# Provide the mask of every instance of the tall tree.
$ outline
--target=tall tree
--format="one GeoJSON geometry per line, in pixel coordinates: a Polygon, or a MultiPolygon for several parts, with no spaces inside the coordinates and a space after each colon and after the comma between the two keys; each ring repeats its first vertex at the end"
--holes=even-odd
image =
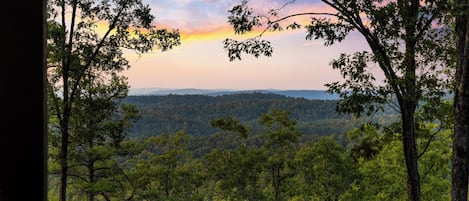
{"type": "Polygon", "coordinates": [[[294,157],[295,151],[294,145],[296,144],[301,134],[297,129],[295,120],[290,119],[290,111],[277,109],[273,109],[266,114],[262,114],[259,121],[260,124],[265,127],[264,140],[263,147],[269,155],[267,159],[267,170],[271,176],[271,182],[273,190],[273,200],[275,201],[286,200],[285,185],[286,187],[286,179],[290,176],[288,167],[294,157]]]}
{"type": "MultiPolygon", "coordinates": [[[[81,85],[82,91],[82,97],[74,103],[73,114],[70,119],[70,123],[69,162],[69,174],[72,178],[69,180],[75,184],[72,189],[87,194],[89,201],[95,200],[95,197],[100,195],[107,198],[127,191],[125,189],[116,187],[122,187],[129,183],[123,173],[121,166],[117,160],[120,158],[126,158],[131,155],[125,152],[133,153],[135,151],[131,147],[121,146],[122,142],[126,136],[126,132],[133,122],[139,118],[138,111],[134,105],[120,104],[120,100],[127,96],[128,88],[125,77],[117,76],[113,76],[108,84],[101,83],[101,79],[94,80],[95,76],[85,76],[81,85]]],[[[54,180],[60,171],[56,163],[61,160],[57,152],[60,148],[60,132],[51,132],[49,140],[50,153],[49,156],[51,162],[49,172],[54,180]]],[[[59,128],[57,122],[49,126],[59,128]]]]}
{"type": "Polygon", "coordinates": [[[236,141],[240,141],[238,146],[232,150],[213,151],[205,156],[208,169],[211,173],[212,177],[218,182],[221,190],[225,198],[232,200],[242,200],[249,201],[264,200],[266,199],[262,192],[261,187],[259,184],[260,176],[264,167],[266,156],[262,150],[254,146],[248,146],[247,141],[248,139],[253,137],[249,131],[249,127],[242,124],[237,120],[230,116],[224,118],[218,117],[210,122],[212,127],[221,129],[224,135],[236,135],[236,141]]]}
{"type": "MultiPolygon", "coordinates": [[[[129,156],[121,144],[126,137],[126,131],[130,127],[131,123],[139,118],[138,111],[134,105],[120,105],[119,100],[127,96],[128,87],[125,81],[125,77],[113,76],[110,83],[106,85],[97,81],[91,81],[94,77],[86,78],[81,86],[83,88],[81,100],[75,104],[71,121],[71,131],[69,147],[70,168],[68,173],[75,178],[82,178],[77,183],[81,183],[80,190],[86,193],[89,201],[94,201],[96,196],[103,196],[106,200],[110,197],[119,197],[118,194],[121,193],[121,199],[126,196],[127,190],[124,186],[129,183],[117,159],[121,156],[125,158],[129,156]]],[[[129,150],[131,154],[134,151],[129,150]]],[[[134,195],[129,193],[130,197],[134,195]]]]}
{"type": "Polygon", "coordinates": [[[469,13],[469,0],[454,0],[455,6],[453,15],[455,18],[455,25],[456,51],[457,58],[455,79],[454,114],[453,152],[452,165],[452,186],[451,199],[454,201],[464,201],[468,199],[469,158],[469,13]]]}
{"type": "Polygon", "coordinates": [[[52,111],[50,113],[56,115],[59,123],[60,141],[60,160],[61,166],[60,200],[65,201],[67,192],[68,164],[70,136],[70,121],[76,101],[80,99],[82,90],[80,86],[84,77],[93,75],[102,79],[109,79],[109,75],[120,72],[129,67],[128,61],[123,56],[123,49],[129,49],[141,53],[147,52],[156,47],[165,51],[180,43],[178,30],[169,31],[165,29],[157,29],[153,24],[154,16],[150,13],[151,9],[140,0],[99,0],[95,1],[89,0],[80,1],[76,0],[52,0],[47,2],[48,41],[47,45],[48,49],[47,69],[49,98],[48,102],[52,111]]]}
{"type": "Polygon", "coordinates": [[[421,201],[420,178],[417,160],[417,145],[414,114],[419,105],[420,101],[427,100],[437,101],[444,95],[443,90],[446,86],[447,80],[439,75],[450,63],[452,56],[449,51],[451,44],[451,29],[443,23],[441,19],[447,6],[446,1],[432,0],[398,0],[394,1],[366,0],[353,1],[343,0],[322,0],[321,2],[330,8],[331,12],[308,12],[288,14],[281,17],[281,10],[296,0],[285,3],[281,8],[271,10],[266,14],[257,15],[246,1],[232,8],[228,20],[232,25],[236,34],[243,34],[260,28],[260,34],[255,37],[241,41],[230,39],[224,40],[224,47],[228,52],[228,56],[231,61],[241,58],[241,53],[251,54],[257,57],[262,55],[271,56],[273,49],[269,41],[262,39],[263,34],[267,31],[280,31],[286,29],[296,29],[303,26],[295,22],[283,24],[296,16],[311,16],[310,24],[306,25],[306,40],[323,39],[326,47],[345,40],[347,35],[352,32],[358,33],[363,36],[371,51],[363,51],[352,54],[341,54],[339,58],[331,62],[333,68],[340,70],[341,74],[345,81],[326,84],[330,92],[339,93],[341,98],[337,106],[338,112],[350,113],[360,115],[364,113],[369,114],[381,110],[383,104],[393,101],[401,115],[403,134],[402,139],[407,175],[408,200],[421,201]],[[385,77],[382,84],[377,83],[373,74],[369,72],[369,64],[378,65],[385,77]]]}

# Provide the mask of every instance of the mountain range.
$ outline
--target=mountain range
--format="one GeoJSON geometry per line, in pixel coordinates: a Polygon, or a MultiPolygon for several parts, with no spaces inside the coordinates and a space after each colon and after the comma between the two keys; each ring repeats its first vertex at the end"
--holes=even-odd
{"type": "Polygon", "coordinates": [[[339,94],[332,94],[324,90],[281,90],[277,89],[245,90],[219,89],[205,89],[187,88],[179,89],[157,88],[131,88],[128,94],[132,96],[153,95],[162,95],[160,96],[169,95],[197,95],[218,96],[234,94],[257,93],[274,94],[283,95],[288,97],[299,98],[303,98],[313,100],[335,100],[339,99],[339,94]]]}

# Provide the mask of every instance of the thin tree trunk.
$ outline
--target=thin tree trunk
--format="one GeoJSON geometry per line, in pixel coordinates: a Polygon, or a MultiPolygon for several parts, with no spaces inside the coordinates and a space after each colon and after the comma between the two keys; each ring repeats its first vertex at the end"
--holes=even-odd
{"type": "MultiPolygon", "coordinates": [[[[91,186],[95,184],[95,176],[94,172],[95,174],[94,165],[94,161],[90,161],[89,165],[88,166],[88,170],[89,174],[88,177],[89,177],[88,179],[91,186]]],[[[94,201],[95,194],[93,190],[90,190],[88,193],[88,200],[90,201],[94,201]]]]}
{"type": "Polygon", "coordinates": [[[279,191],[278,187],[279,189],[278,176],[278,170],[275,166],[273,167],[272,168],[272,179],[274,190],[274,199],[275,201],[279,201],[279,191]]]}
{"type": "Polygon", "coordinates": [[[71,114],[71,110],[73,99],[69,95],[69,80],[70,76],[69,72],[71,63],[71,58],[73,39],[75,22],[75,18],[77,10],[77,0],[72,1],[72,12],[68,43],[68,47],[66,43],[66,35],[65,10],[66,4],[65,0],[62,3],[62,11],[63,39],[63,52],[66,53],[66,57],[62,59],[63,81],[63,114],[60,118],[60,110],[58,107],[57,109],[60,120],[61,119],[60,125],[61,131],[61,146],[60,155],[61,173],[60,194],[59,201],[66,201],[67,188],[68,168],[68,156],[69,134],[69,125],[71,114]]]}
{"type": "MultiPolygon", "coordinates": [[[[468,191],[469,165],[468,161],[469,153],[469,30],[468,32],[469,24],[468,16],[456,15],[456,29],[455,27],[457,53],[456,82],[454,102],[454,120],[453,143],[452,168],[452,180],[451,201],[467,201],[468,191]]],[[[456,5],[466,5],[465,10],[469,4],[469,0],[461,0],[456,1],[456,5]]]]}
{"type": "MultiPolygon", "coordinates": [[[[69,137],[68,126],[61,126],[61,134],[62,132],[61,139],[60,160],[61,167],[60,176],[60,198],[59,196],[60,201],[65,201],[66,199],[67,190],[68,166],[68,162],[67,164],[68,158],[68,145],[69,137]]],[[[65,124],[68,125],[68,118],[65,124]]]]}

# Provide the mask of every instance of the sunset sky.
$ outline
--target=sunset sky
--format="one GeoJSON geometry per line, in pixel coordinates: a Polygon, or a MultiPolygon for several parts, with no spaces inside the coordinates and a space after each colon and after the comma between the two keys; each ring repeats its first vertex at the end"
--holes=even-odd
{"type": "MultiPolygon", "coordinates": [[[[188,88],[211,89],[325,89],[324,84],[336,81],[341,79],[339,72],[332,69],[329,62],[343,52],[349,53],[359,50],[368,49],[362,37],[358,33],[353,33],[343,42],[333,46],[325,47],[321,41],[305,40],[305,29],[291,30],[267,34],[264,38],[272,42],[274,49],[273,56],[255,58],[250,55],[243,55],[242,60],[229,61],[227,53],[224,51],[222,41],[226,38],[232,38],[237,37],[227,22],[228,10],[242,1],[240,0],[144,0],[145,3],[149,4],[156,19],[156,25],[162,27],[171,27],[179,30],[182,38],[182,45],[166,52],[155,51],[139,56],[131,54],[127,55],[132,67],[123,74],[128,77],[131,88],[188,88]]],[[[290,12],[321,11],[328,8],[315,0],[300,0],[288,6],[280,15],[290,12]]],[[[248,3],[257,11],[263,11],[273,8],[277,8],[290,0],[252,0],[248,3]]],[[[299,19],[300,23],[306,19],[299,19]]]]}

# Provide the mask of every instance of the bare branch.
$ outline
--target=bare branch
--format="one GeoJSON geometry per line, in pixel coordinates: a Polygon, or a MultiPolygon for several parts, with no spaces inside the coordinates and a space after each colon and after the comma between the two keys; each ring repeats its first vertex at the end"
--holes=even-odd
{"type": "Polygon", "coordinates": [[[84,181],[85,182],[89,182],[88,179],[85,178],[79,175],[73,174],[69,174],[71,173],[67,174],[72,177],[78,178],[84,181]]]}
{"type": "Polygon", "coordinates": [[[428,149],[430,144],[433,140],[433,139],[441,130],[441,126],[439,126],[438,130],[433,133],[430,137],[426,143],[424,148],[421,153],[417,156],[417,160],[418,159],[425,154],[428,149]]]}
{"type": "Polygon", "coordinates": [[[268,30],[273,26],[273,24],[283,21],[287,19],[299,16],[310,15],[325,15],[338,17],[338,15],[333,13],[322,13],[310,12],[307,12],[303,13],[298,13],[290,15],[285,16],[273,21],[269,21],[269,23],[267,27],[257,36],[260,37],[268,30]]]}

